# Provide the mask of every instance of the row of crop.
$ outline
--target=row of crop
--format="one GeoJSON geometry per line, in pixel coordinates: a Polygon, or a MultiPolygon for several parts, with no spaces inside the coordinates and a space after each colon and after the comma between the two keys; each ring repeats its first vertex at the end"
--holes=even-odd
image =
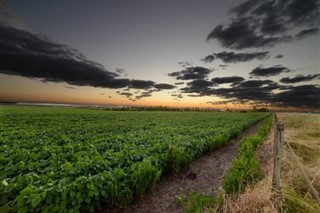
{"type": "MultiPolygon", "coordinates": [[[[93,210],[103,200],[107,200],[110,204],[122,205],[128,203],[133,196],[143,194],[145,190],[151,188],[158,179],[161,171],[153,166],[156,162],[150,163],[142,162],[144,163],[137,163],[132,165],[133,169],[126,171],[120,168],[108,172],[109,176],[104,175],[107,173],[101,173],[91,177],[82,176],[71,182],[67,177],[46,185],[44,184],[47,180],[41,183],[42,179],[37,180],[33,178],[34,183],[38,183],[41,187],[36,187],[33,183],[29,184],[11,204],[17,204],[15,206],[22,212],[28,209],[34,211],[44,211],[48,210],[53,211],[59,211],[67,209],[71,211],[86,210],[93,210]],[[84,189],[84,193],[81,193],[81,188],[78,188],[79,185],[88,185],[88,189],[84,189]],[[97,177],[103,180],[97,188],[97,177]],[[77,203],[73,198],[78,193],[77,203]],[[91,185],[92,190],[89,190],[91,185]]],[[[202,146],[198,143],[196,147],[184,143],[183,146],[169,146],[165,156],[155,156],[154,160],[158,160],[164,158],[164,166],[168,171],[177,172],[180,168],[189,164],[194,157],[190,151],[202,146]]],[[[224,132],[223,139],[219,136],[216,141],[220,146],[228,140],[231,136],[224,132]]],[[[207,148],[201,148],[198,153],[204,152],[207,148]]],[[[35,174],[31,177],[38,177],[35,174]]],[[[201,145],[204,147],[205,143],[201,145]]],[[[197,152],[192,153],[197,154],[197,152]]]]}
{"type": "Polygon", "coordinates": [[[257,133],[251,136],[241,139],[239,143],[238,155],[233,161],[230,170],[224,175],[223,182],[223,190],[217,191],[216,195],[212,196],[195,192],[190,192],[186,195],[177,197],[178,203],[183,207],[184,211],[189,213],[198,212],[222,212],[221,208],[223,204],[224,200],[224,193],[228,194],[242,192],[246,184],[256,180],[260,174],[260,170],[259,163],[254,157],[254,152],[258,145],[262,143],[265,137],[268,133],[272,125],[272,117],[270,116],[265,119],[264,123],[259,129],[257,133]]]}
{"type": "Polygon", "coordinates": [[[224,175],[223,182],[223,188],[226,194],[243,192],[246,185],[255,181],[261,176],[261,171],[259,161],[255,157],[255,151],[258,145],[262,143],[272,127],[273,122],[272,121],[272,116],[268,117],[263,126],[259,129],[257,133],[249,137],[242,139],[239,144],[238,153],[237,157],[233,160],[232,165],[229,171],[224,175]]]}
{"type": "MultiPolygon", "coordinates": [[[[238,123],[226,122],[216,128],[214,132],[209,128],[201,128],[201,125],[209,121],[204,119],[200,124],[187,128],[188,124],[184,124],[184,130],[188,130],[186,134],[178,128],[179,134],[174,134],[176,129],[174,125],[159,128],[166,125],[156,125],[135,134],[126,123],[121,121],[126,133],[115,135],[109,132],[105,135],[102,131],[103,138],[93,137],[89,133],[99,131],[92,127],[88,133],[79,128],[81,135],[55,134],[56,129],[49,131],[46,137],[38,139],[33,143],[32,138],[40,133],[32,129],[31,134],[26,131],[10,144],[10,140],[3,135],[16,136],[9,134],[2,134],[1,141],[5,146],[1,146],[0,165],[4,172],[1,176],[0,190],[1,194],[0,203],[2,212],[35,212],[39,211],[60,212],[66,212],[93,211],[103,200],[112,205],[124,205],[131,201],[133,197],[142,195],[156,183],[163,172],[177,172],[183,167],[188,166],[191,161],[206,151],[217,148],[249,126],[266,115],[261,114],[249,119],[244,119],[238,123]],[[76,140],[84,133],[93,140],[89,142],[87,137],[80,142],[76,140]],[[230,125],[223,128],[226,124],[230,125]]],[[[141,128],[134,125],[133,129],[142,129],[141,128]]],[[[116,128],[111,128],[113,132],[116,128]]]]}

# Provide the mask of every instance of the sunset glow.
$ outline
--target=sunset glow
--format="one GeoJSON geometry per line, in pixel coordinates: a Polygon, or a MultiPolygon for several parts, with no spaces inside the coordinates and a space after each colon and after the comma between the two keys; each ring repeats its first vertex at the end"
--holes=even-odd
{"type": "Polygon", "coordinates": [[[45,1],[41,2],[5,1],[1,3],[0,66],[0,102],[58,103],[115,106],[162,106],[182,108],[193,107],[220,109],[250,109],[254,106],[281,109],[319,110],[320,106],[319,40],[318,17],[316,1],[310,1],[301,9],[299,1],[291,0],[284,5],[278,2],[266,1],[199,1],[150,1],[45,1]],[[295,12],[298,7],[300,13],[295,12]]]}

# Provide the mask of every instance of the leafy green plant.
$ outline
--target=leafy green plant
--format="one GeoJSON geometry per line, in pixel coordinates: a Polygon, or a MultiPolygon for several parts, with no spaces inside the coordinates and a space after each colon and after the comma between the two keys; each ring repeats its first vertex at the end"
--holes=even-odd
{"type": "Polygon", "coordinates": [[[147,191],[153,188],[158,180],[159,180],[161,172],[156,168],[149,163],[147,162],[143,162],[135,164],[132,167],[133,172],[131,176],[131,185],[133,186],[133,190],[135,194],[141,196],[147,191]]]}
{"type": "Polygon", "coordinates": [[[177,199],[178,203],[184,208],[185,212],[190,213],[200,213],[204,211],[206,209],[208,209],[212,207],[213,199],[213,197],[208,195],[201,194],[197,192],[190,192],[185,196],[178,196],[177,199]]]}
{"type": "Polygon", "coordinates": [[[166,158],[167,163],[167,167],[168,171],[174,174],[175,174],[181,170],[183,168],[188,167],[192,160],[190,155],[186,155],[184,150],[183,147],[169,146],[168,150],[167,151],[167,160],[166,158]]]}
{"type": "Polygon", "coordinates": [[[264,113],[246,113],[186,112],[144,112],[95,110],[76,108],[13,106],[2,106],[0,129],[0,206],[1,212],[92,212],[103,202],[117,206],[124,206],[131,202],[134,196],[141,196],[147,191],[152,189],[162,173],[176,173],[183,168],[188,166],[190,162],[209,150],[222,146],[232,137],[268,115],[264,113]]]}

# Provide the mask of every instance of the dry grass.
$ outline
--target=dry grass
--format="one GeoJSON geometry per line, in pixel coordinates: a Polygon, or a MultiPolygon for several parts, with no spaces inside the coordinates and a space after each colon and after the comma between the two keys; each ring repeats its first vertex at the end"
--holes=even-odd
{"type": "MultiPolygon", "coordinates": [[[[290,144],[302,165],[302,168],[306,173],[316,190],[320,192],[320,115],[315,114],[283,113],[278,114],[279,121],[285,124],[284,137],[285,141],[290,144]]],[[[224,200],[222,208],[222,212],[246,212],[250,213],[261,212],[276,212],[276,211],[270,199],[271,195],[271,188],[273,164],[273,130],[268,136],[265,142],[257,149],[256,154],[257,159],[259,159],[264,178],[254,185],[247,187],[245,193],[238,195],[224,195],[224,200]]],[[[288,146],[285,142],[283,152],[282,161],[281,182],[283,201],[283,211],[288,212],[320,212],[320,207],[311,191],[307,181],[303,175],[300,167],[291,153],[288,146]]]]}

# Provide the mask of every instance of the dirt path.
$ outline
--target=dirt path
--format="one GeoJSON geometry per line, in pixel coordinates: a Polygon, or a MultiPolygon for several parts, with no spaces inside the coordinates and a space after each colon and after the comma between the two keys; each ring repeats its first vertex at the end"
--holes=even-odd
{"type": "Polygon", "coordinates": [[[113,209],[112,211],[109,209],[101,209],[98,213],[105,213],[109,212],[116,213],[165,213],[163,212],[177,213],[182,212],[182,208],[176,204],[176,196],[183,195],[191,191],[196,191],[198,192],[212,195],[221,185],[223,174],[230,166],[232,160],[235,156],[237,151],[237,142],[242,138],[254,134],[262,124],[264,122],[259,122],[242,133],[238,138],[231,140],[228,145],[201,157],[193,162],[188,170],[175,176],[162,177],[160,181],[156,186],[153,192],[140,199],[135,201],[125,208],[113,209]]]}

